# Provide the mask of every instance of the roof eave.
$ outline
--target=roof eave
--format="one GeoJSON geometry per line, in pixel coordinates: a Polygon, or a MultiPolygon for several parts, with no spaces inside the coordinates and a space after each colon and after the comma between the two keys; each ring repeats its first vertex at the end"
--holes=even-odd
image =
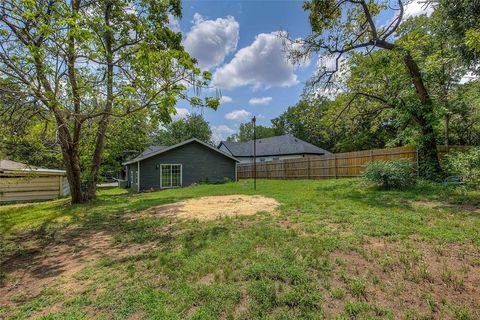
{"type": "Polygon", "coordinates": [[[146,159],[154,156],[168,151],[174,149],[192,142],[197,142],[221,154],[237,162],[239,162],[240,161],[233,156],[229,155],[222,151],[200,140],[195,138],[190,139],[182,142],[164,149],[159,150],[159,151],[148,154],[148,156],[126,162],[121,165],[127,165],[139,162],[146,159]]]}

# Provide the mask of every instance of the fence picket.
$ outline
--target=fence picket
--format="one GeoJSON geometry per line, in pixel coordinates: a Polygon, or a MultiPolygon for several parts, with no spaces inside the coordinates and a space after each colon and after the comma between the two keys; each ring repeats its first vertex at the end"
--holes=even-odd
{"type": "MultiPolygon", "coordinates": [[[[409,146],[389,149],[381,149],[332,154],[321,156],[313,156],[306,158],[279,160],[257,164],[257,178],[282,179],[296,179],[300,178],[317,179],[348,177],[357,177],[361,175],[365,166],[370,162],[376,160],[391,160],[403,158],[413,159],[411,160],[417,163],[417,151],[415,147],[409,146]]],[[[238,164],[238,178],[241,179],[253,178],[253,164],[238,164]]],[[[443,149],[438,152],[444,153],[443,149]]]]}
{"type": "MultiPolygon", "coordinates": [[[[361,175],[364,169],[369,162],[380,160],[395,160],[404,158],[411,159],[416,167],[418,173],[418,151],[416,147],[412,146],[406,146],[388,149],[379,149],[324,155],[325,156],[313,156],[305,158],[278,160],[257,164],[257,178],[281,179],[296,179],[300,178],[317,179],[348,177],[357,177],[361,175]]],[[[238,164],[238,178],[241,179],[253,178],[253,164],[238,164]]],[[[439,158],[443,159],[448,152],[461,151],[467,150],[469,146],[438,146],[438,152],[439,158]]]]}

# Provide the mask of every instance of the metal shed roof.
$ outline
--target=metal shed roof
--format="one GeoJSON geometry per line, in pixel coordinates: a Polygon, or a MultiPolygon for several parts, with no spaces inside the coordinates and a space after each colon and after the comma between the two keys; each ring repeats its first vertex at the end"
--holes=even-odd
{"type": "Polygon", "coordinates": [[[4,173],[21,172],[25,173],[54,174],[66,174],[66,170],[49,169],[32,166],[22,163],[9,160],[0,160],[0,172],[4,173]]]}

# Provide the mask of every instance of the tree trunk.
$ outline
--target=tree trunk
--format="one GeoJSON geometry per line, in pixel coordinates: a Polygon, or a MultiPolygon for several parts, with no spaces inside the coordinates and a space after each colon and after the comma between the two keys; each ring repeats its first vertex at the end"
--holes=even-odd
{"type": "Polygon", "coordinates": [[[446,114],[445,115],[445,120],[444,118],[445,123],[444,132],[445,146],[447,147],[447,151],[448,153],[449,143],[450,145],[449,136],[449,132],[450,114],[448,113],[446,114]]]}
{"type": "MultiPolygon", "coordinates": [[[[81,203],[85,201],[81,184],[81,175],[80,160],[78,148],[82,123],[77,116],[80,112],[80,94],[77,79],[75,66],[76,56],[75,38],[70,31],[68,38],[67,63],[68,78],[71,85],[75,112],[73,119],[73,132],[71,135],[67,130],[65,122],[57,120],[58,124],[64,162],[67,173],[67,178],[70,186],[71,200],[72,204],[81,203]]],[[[72,19],[75,19],[80,7],[80,0],[74,0],[71,2],[72,10],[72,19]]],[[[58,119],[63,118],[59,112],[58,119]]]]}
{"type": "Polygon", "coordinates": [[[417,96],[420,101],[420,108],[411,113],[419,126],[422,137],[419,145],[420,165],[420,176],[432,180],[437,180],[442,171],[438,157],[436,138],[433,123],[428,117],[433,117],[434,112],[433,107],[433,103],[423,80],[419,67],[409,52],[403,48],[391,43],[381,40],[376,45],[381,48],[388,50],[396,50],[403,55],[403,60],[415,87],[417,96]]]}
{"type": "Polygon", "coordinates": [[[91,201],[96,199],[96,192],[100,167],[103,159],[103,154],[105,143],[105,138],[106,132],[108,125],[108,116],[106,117],[102,116],[97,133],[96,140],[96,144],[91,165],[89,174],[89,178],[87,182],[87,188],[85,192],[84,197],[85,201],[91,201]]]}
{"type": "Polygon", "coordinates": [[[81,182],[81,176],[80,159],[78,151],[78,142],[72,141],[71,142],[69,133],[65,126],[60,126],[58,130],[58,135],[62,152],[64,164],[66,170],[67,178],[69,184],[71,197],[71,203],[76,204],[84,202],[84,198],[82,193],[81,182]]]}
{"type": "Polygon", "coordinates": [[[71,197],[71,203],[74,204],[82,203],[85,201],[84,197],[82,193],[81,182],[81,176],[80,163],[78,153],[67,154],[66,155],[64,151],[64,161],[66,169],[67,175],[67,179],[69,184],[71,197]]]}
{"type": "Polygon", "coordinates": [[[422,135],[419,147],[420,163],[420,176],[421,176],[430,180],[437,180],[441,174],[442,171],[438,157],[438,153],[433,121],[427,118],[429,117],[433,117],[434,112],[433,107],[433,103],[430,97],[427,89],[423,81],[420,70],[410,53],[404,51],[404,61],[416,90],[417,95],[420,101],[420,110],[414,111],[414,116],[419,126],[422,135]]]}
{"type": "Polygon", "coordinates": [[[113,33],[110,25],[111,11],[113,6],[113,2],[107,2],[105,10],[105,23],[106,27],[105,36],[105,45],[107,68],[107,94],[104,112],[99,122],[99,126],[97,131],[96,138],[95,148],[89,174],[89,178],[87,182],[87,189],[83,198],[87,201],[90,201],[96,199],[96,191],[98,180],[98,176],[102,160],[103,160],[103,154],[105,143],[105,137],[108,126],[110,116],[113,106],[113,53],[112,49],[113,43],[113,33]]]}

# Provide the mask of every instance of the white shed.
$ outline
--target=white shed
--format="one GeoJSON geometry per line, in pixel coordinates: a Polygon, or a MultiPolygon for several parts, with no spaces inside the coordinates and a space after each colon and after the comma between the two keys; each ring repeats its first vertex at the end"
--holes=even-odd
{"type": "Polygon", "coordinates": [[[66,176],[65,170],[59,170],[40,168],[31,166],[21,163],[8,160],[0,160],[0,203],[5,202],[48,200],[70,195],[69,185],[66,176]]]}

